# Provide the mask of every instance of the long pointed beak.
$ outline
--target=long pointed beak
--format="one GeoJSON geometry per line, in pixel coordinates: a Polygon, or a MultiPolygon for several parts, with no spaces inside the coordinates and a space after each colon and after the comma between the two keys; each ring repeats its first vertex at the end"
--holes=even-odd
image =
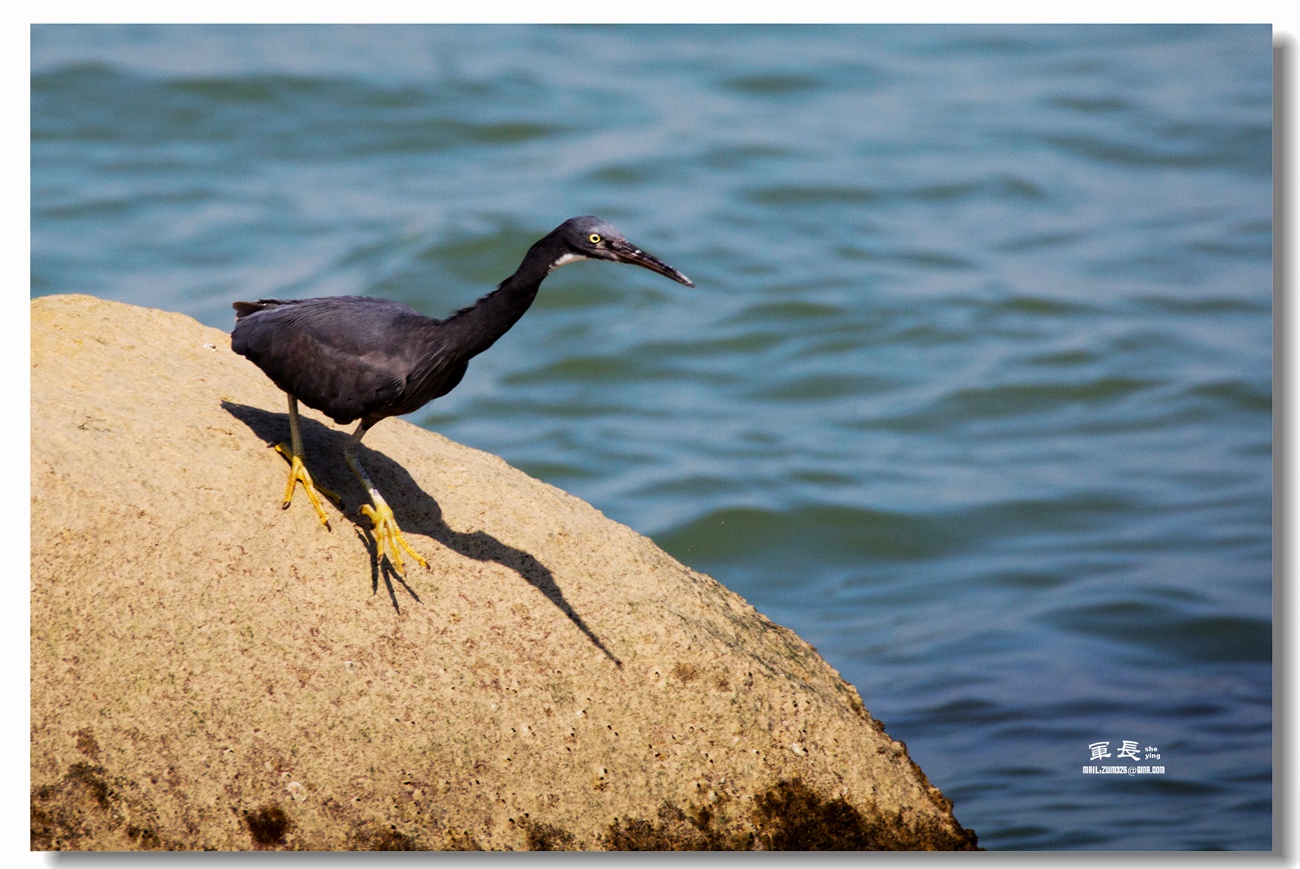
{"type": "Polygon", "coordinates": [[[617,261],[643,267],[694,289],[695,284],[683,273],[653,256],[639,249],[625,241],[620,240],[609,244],[608,249],[617,261]]]}

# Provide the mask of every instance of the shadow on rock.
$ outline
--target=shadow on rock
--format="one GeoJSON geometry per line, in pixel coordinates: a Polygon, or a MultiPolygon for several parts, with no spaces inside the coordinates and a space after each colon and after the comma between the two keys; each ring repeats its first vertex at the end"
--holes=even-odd
{"type": "MultiPolygon", "coordinates": [[[[424,535],[464,557],[479,561],[496,563],[515,571],[559,609],[602,653],[621,669],[622,664],[568,602],[550,570],[528,552],[506,545],[486,532],[459,533],[447,526],[438,503],[420,488],[408,472],[393,460],[361,443],[355,455],[386,498],[403,530],[424,535]]],[[[400,584],[418,603],[420,599],[386,559],[379,556],[369,520],[360,514],[359,506],[368,502],[367,493],[346,465],[342,452],[349,436],[304,416],[299,418],[305,462],[317,486],[333,490],[344,501],[358,506],[345,514],[367,546],[371,558],[372,588],[376,591],[382,574],[395,610],[399,609],[393,582],[400,584]]],[[[270,445],[289,441],[289,416],[223,400],[222,407],[270,445]]],[[[283,481],[268,481],[267,498],[280,498],[283,481]]]]}

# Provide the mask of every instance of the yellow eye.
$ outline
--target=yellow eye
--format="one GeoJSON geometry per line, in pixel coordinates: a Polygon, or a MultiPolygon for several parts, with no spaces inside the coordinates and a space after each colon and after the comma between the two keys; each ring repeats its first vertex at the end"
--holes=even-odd
{"type": "Polygon", "coordinates": [[[589,237],[589,241],[593,244],[599,244],[601,241],[601,236],[596,233],[592,233],[589,237]]]}

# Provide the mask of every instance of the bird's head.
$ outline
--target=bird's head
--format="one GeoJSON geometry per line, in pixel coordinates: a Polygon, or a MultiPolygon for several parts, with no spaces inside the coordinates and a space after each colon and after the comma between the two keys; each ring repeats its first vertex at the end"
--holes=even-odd
{"type": "Polygon", "coordinates": [[[594,216],[582,216],[568,219],[549,235],[562,243],[563,252],[555,261],[551,269],[581,259],[591,259],[632,264],[648,269],[692,288],[695,284],[681,272],[633,245],[611,224],[594,216]]]}

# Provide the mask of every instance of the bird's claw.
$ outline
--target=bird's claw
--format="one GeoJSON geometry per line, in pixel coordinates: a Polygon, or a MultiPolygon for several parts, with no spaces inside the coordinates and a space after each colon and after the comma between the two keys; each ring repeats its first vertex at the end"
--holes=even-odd
{"type": "Polygon", "coordinates": [[[372,520],[378,558],[386,555],[400,577],[406,575],[402,555],[403,551],[424,568],[428,570],[428,563],[407,544],[391,510],[383,500],[379,499],[375,505],[363,504],[360,509],[362,513],[372,520]]]}
{"type": "Polygon", "coordinates": [[[332,530],[326,513],[323,508],[318,493],[325,495],[337,506],[340,502],[338,496],[330,490],[316,486],[300,457],[294,454],[288,444],[280,443],[274,446],[275,450],[290,461],[290,470],[281,509],[286,509],[290,506],[297,484],[302,485],[320,520],[327,530],[332,530]]]}

